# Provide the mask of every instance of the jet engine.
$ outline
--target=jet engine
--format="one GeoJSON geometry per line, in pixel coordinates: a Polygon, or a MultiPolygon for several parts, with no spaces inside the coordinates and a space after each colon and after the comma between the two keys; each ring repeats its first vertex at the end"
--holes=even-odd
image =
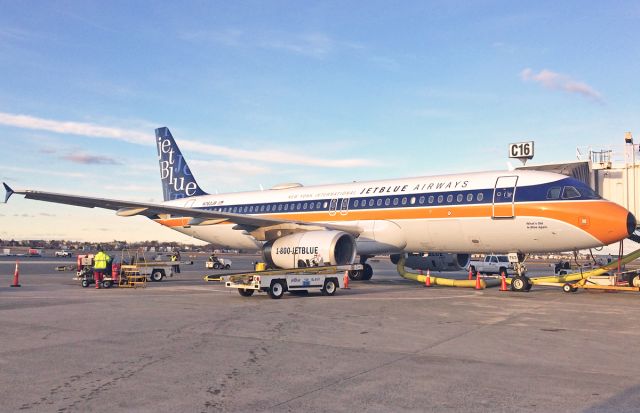
{"type": "MultiPolygon", "coordinates": [[[[436,271],[457,271],[464,270],[469,265],[470,259],[470,254],[455,254],[435,253],[413,254],[408,254],[408,255],[405,261],[405,266],[413,269],[427,271],[425,270],[436,271]]],[[[397,264],[400,257],[400,254],[392,254],[390,257],[392,263],[397,264]]]]}
{"type": "Polygon", "coordinates": [[[355,260],[356,250],[356,241],[350,234],[341,231],[319,230],[313,231],[299,232],[281,237],[266,243],[263,248],[263,257],[268,266],[275,268],[293,268],[313,266],[352,264],[355,260]]]}

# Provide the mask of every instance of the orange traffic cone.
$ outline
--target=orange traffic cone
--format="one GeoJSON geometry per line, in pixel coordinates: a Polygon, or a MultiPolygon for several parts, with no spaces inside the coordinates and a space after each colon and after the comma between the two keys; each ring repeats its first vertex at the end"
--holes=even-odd
{"type": "Polygon", "coordinates": [[[16,261],[16,263],[14,275],[13,284],[10,285],[10,287],[21,287],[21,285],[19,283],[19,261],[16,261]]]}
{"type": "Polygon", "coordinates": [[[345,271],[343,279],[343,283],[344,285],[343,289],[349,289],[349,271],[345,271]]]}
{"type": "Polygon", "coordinates": [[[504,271],[502,271],[501,276],[501,285],[499,291],[508,291],[506,283],[506,276],[504,271]]]}
{"type": "Polygon", "coordinates": [[[428,270],[427,268],[427,272],[425,280],[425,287],[431,287],[430,272],[429,268],[428,270]]]}
{"type": "Polygon", "coordinates": [[[478,272],[476,275],[476,282],[475,289],[478,290],[482,289],[481,281],[480,279],[480,275],[478,272]]]}
{"type": "Polygon", "coordinates": [[[471,268],[470,266],[468,276],[468,280],[472,280],[473,278],[473,273],[471,268]]]}

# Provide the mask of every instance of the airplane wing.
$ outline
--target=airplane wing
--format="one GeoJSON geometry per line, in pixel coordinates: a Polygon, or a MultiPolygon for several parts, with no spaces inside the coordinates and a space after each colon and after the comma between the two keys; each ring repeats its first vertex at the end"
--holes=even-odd
{"type": "Polygon", "coordinates": [[[125,216],[142,215],[154,219],[160,218],[161,214],[168,214],[191,218],[190,225],[204,225],[225,222],[237,223],[237,229],[250,231],[255,229],[285,224],[291,224],[309,230],[322,228],[347,232],[358,237],[363,230],[355,226],[279,219],[191,208],[173,206],[169,205],[108,199],[30,190],[15,190],[3,183],[6,193],[5,204],[13,194],[24,195],[26,199],[31,199],[43,201],[92,208],[102,208],[116,211],[116,215],[125,216]]]}

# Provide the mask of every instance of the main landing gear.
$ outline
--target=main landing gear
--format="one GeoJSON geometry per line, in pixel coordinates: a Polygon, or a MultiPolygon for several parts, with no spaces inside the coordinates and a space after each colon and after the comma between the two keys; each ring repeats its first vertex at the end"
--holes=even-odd
{"type": "Polygon", "coordinates": [[[525,255],[521,253],[515,254],[509,254],[510,259],[517,257],[517,261],[513,260],[512,262],[514,269],[517,274],[518,275],[514,276],[511,282],[511,290],[518,292],[528,292],[531,288],[533,284],[532,283],[528,276],[526,276],[526,268],[524,264],[525,255]]]}
{"type": "Polygon", "coordinates": [[[366,260],[371,256],[360,256],[360,262],[363,266],[363,270],[357,270],[349,271],[349,276],[350,280],[355,281],[366,280],[370,280],[373,275],[373,270],[370,264],[366,264],[366,260]]]}

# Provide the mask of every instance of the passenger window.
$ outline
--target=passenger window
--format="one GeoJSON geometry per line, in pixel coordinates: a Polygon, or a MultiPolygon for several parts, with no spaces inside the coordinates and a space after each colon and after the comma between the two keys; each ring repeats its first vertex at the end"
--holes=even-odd
{"type": "Polygon", "coordinates": [[[456,199],[458,203],[462,202],[464,197],[463,196],[462,194],[458,194],[456,198],[456,199]]]}
{"type": "Polygon", "coordinates": [[[447,198],[447,203],[451,203],[453,199],[453,195],[448,195],[447,198]]]}
{"type": "Polygon", "coordinates": [[[390,198],[386,198],[385,201],[385,206],[389,206],[391,202],[390,198]]]}
{"type": "Polygon", "coordinates": [[[560,198],[561,188],[559,187],[553,187],[549,189],[547,193],[546,198],[552,200],[558,199],[560,198]]]}
{"type": "Polygon", "coordinates": [[[297,210],[301,210],[302,205],[300,204],[302,203],[297,203],[297,210]]]}
{"type": "Polygon", "coordinates": [[[491,257],[491,261],[492,263],[496,263],[498,262],[497,257],[493,256],[491,257]]]}
{"type": "Polygon", "coordinates": [[[252,206],[249,207],[249,212],[252,213],[254,209],[254,207],[252,206]]]}
{"type": "Polygon", "coordinates": [[[382,205],[382,199],[378,199],[376,203],[378,207],[382,205]]]}
{"type": "Polygon", "coordinates": [[[411,205],[414,205],[416,201],[416,198],[415,197],[411,197],[410,202],[411,205]]]}
{"type": "Polygon", "coordinates": [[[360,201],[356,200],[354,202],[354,207],[358,207],[359,206],[359,202],[360,201]]]}
{"type": "Polygon", "coordinates": [[[469,193],[466,198],[467,200],[467,202],[472,202],[473,200],[473,194],[469,193]]]}
{"type": "Polygon", "coordinates": [[[407,201],[407,199],[408,198],[404,197],[402,199],[402,205],[406,205],[407,201]]]}
{"type": "Polygon", "coordinates": [[[571,186],[565,186],[563,189],[562,195],[562,199],[570,199],[582,197],[580,193],[575,187],[571,186]]]}
{"type": "Polygon", "coordinates": [[[419,204],[422,204],[420,205],[424,204],[425,200],[425,197],[424,196],[420,196],[419,200],[419,204]]]}
{"type": "Polygon", "coordinates": [[[443,195],[439,195],[437,199],[437,201],[439,204],[443,202],[444,198],[444,196],[443,195]]]}
{"type": "Polygon", "coordinates": [[[327,209],[328,206],[328,202],[325,201],[323,204],[323,208],[326,209],[327,209]]]}
{"type": "Polygon", "coordinates": [[[370,199],[369,202],[369,206],[372,207],[374,206],[374,199],[370,199]]]}
{"type": "Polygon", "coordinates": [[[284,204],[284,211],[288,211],[288,204],[284,204]]]}
{"type": "Polygon", "coordinates": [[[321,205],[322,205],[320,201],[319,200],[316,204],[316,209],[319,210],[321,209],[321,205]]]}
{"type": "Polygon", "coordinates": [[[393,200],[393,205],[396,206],[399,204],[399,200],[396,196],[393,200]]]}
{"type": "Polygon", "coordinates": [[[428,198],[428,202],[429,204],[433,204],[434,200],[434,196],[429,196],[428,198]]]}
{"type": "Polygon", "coordinates": [[[308,205],[309,204],[305,202],[303,205],[303,210],[307,210],[308,205]]]}
{"type": "Polygon", "coordinates": [[[481,202],[483,199],[484,198],[483,193],[479,192],[481,193],[478,193],[476,198],[478,202],[481,202]]]}

